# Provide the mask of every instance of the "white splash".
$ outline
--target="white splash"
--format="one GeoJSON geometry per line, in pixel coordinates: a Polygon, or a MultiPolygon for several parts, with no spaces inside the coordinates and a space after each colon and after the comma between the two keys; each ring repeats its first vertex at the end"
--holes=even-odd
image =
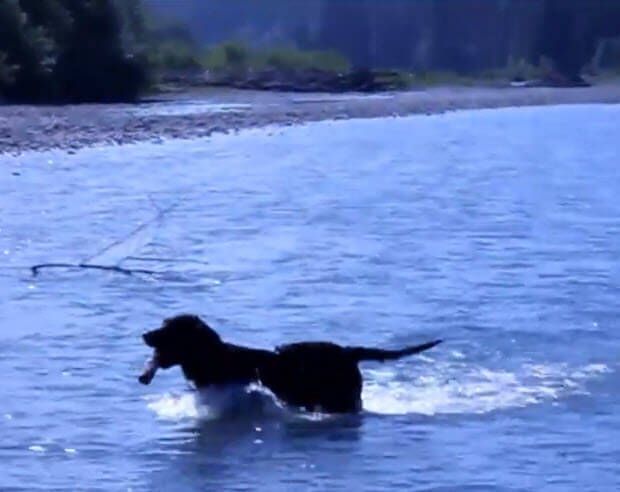
{"type": "MultiPolygon", "coordinates": [[[[526,364],[513,371],[487,368],[466,363],[456,356],[457,361],[428,363],[423,369],[425,373],[404,376],[389,369],[364,370],[363,409],[369,413],[392,415],[417,414],[426,415],[449,414],[481,414],[504,409],[523,407],[557,400],[564,396],[587,393],[585,386],[587,382],[611,371],[607,365],[593,364],[573,368],[566,364],[526,364]]],[[[292,412],[281,405],[271,392],[264,388],[252,385],[248,387],[232,386],[189,393],[156,395],[147,397],[147,406],[161,418],[168,420],[199,419],[213,419],[237,417],[286,417],[314,421],[329,419],[329,414],[292,412]]]]}
{"type": "Polygon", "coordinates": [[[425,415],[446,414],[479,414],[504,409],[526,406],[556,400],[565,395],[586,393],[585,382],[611,371],[605,364],[592,364],[581,367],[572,368],[565,364],[532,364],[524,365],[515,372],[503,370],[493,370],[483,367],[464,364],[438,364],[428,368],[429,372],[422,375],[414,376],[411,381],[404,381],[392,372],[367,370],[363,398],[365,411],[382,414],[421,414],[425,415]]]}
{"type": "Polygon", "coordinates": [[[205,389],[195,392],[178,395],[167,394],[147,397],[147,406],[161,418],[172,420],[178,420],[186,418],[208,420],[212,419],[245,416],[277,416],[286,411],[270,391],[257,385],[244,386],[240,385],[228,385],[222,387],[205,389]]]}
{"type": "Polygon", "coordinates": [[[202,408],[194,393],[186,393],[179,395],[168,394],[162,395],[152,395],[147,397],[147,407],[154,411],[160,418],[171,420],[178,420],[186,418],[208,418],[208,408],[202,408]]]}

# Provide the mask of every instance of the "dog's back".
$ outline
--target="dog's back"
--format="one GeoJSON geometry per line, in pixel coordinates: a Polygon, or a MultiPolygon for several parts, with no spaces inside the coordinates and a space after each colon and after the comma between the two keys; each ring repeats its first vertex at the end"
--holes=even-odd
{"type": "Polygon", "coordinates": [[[280,398],[290,405],[304,408],[310,411],[321,411],[333,413],[358,411],[361,407],[362,376],[355,359],[346,348],[330,342],[300,342],[277,347],[273,363],[260,372],[260,382],[268,387],[280,398]]]}

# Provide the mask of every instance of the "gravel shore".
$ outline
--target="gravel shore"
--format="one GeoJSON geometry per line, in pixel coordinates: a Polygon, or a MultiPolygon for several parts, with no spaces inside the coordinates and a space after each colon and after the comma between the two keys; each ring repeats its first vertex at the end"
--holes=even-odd
{"type": "Polygon", "coordinates": [[[446,87],[415,91],[373,95],[342,94],[338,95],[274,93],[217,89],[164,95],[136,105],[88,105],[42,106],[8,105],[0,106],[0,154],[18,154],[30,150],[66,149],[70,151],[98,144],[121,144],[142,141],[159,141],[170,138],[200,138],[219,132],[270,125],[290,125],[322,120],[430,114],[453,110],[525,106],[591,103],[620,103],[620,81],[610,81],[583,88],[534,88],[446,87]]]}

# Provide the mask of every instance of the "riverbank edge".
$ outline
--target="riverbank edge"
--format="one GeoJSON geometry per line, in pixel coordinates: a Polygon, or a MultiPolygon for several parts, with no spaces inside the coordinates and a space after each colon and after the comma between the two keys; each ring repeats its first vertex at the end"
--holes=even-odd
{"type": "Polygon", "coordinates": [[[215,133],[227,133],[250,128],[299,125],[308,122],[365,118],[398,117],[420,114],[436,114],[448,111],[573,104],[620,104],[620,81],[611,81],[597,86],[574,88],[533,88],[449,87],[375,95],[350,94],[301,96],[289,93],[267,93],[233,90],[184,92],[163,96],[135,105],[4,106],[0,106],[0,154],[18,155],[27,151],[43,151],[57,149],[75,152],[81,148],[108,144],[115,145],[142,142],[162,142],[168,139],[190,139],[207,137],[215,133]],[[199,111],[186,114],[157,114],[157,107],[191,102],[197,109],[202,101],[206,105],[230,106],[231,110],[217,111],[199,111]],[[152,114],[142,110],[149,107],[152,114]]]}

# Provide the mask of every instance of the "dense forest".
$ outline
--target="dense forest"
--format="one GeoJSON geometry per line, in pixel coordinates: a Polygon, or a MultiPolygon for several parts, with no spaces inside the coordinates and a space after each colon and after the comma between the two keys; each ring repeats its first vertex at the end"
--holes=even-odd
{"type": "Polygon", "coordinates": [[[596,56],[602,59],[601,40],[620,36],[620,0],[249,0],[0,0],[0,99],[39,102],[121,101],[136,99],[151,84],[154,64],[179,59],[164,52],[158,37],[169,37],[179,41],[174,47],[188,50],[233,39],[247,42],[253,46],[290,46],[315,53],[330,50],[340,53],[356,68],[396,68],[414,71],[449,71],[461,74],[473,74],[504,67],[521,59],[536,66],[544,56],[559,74],[568,79],[578,79],[582,68],[596,56]],[[180,24],[156,22],[157,19],[177,18],[180,24]]]}
{"type": "Polygon", "coordinates": [[[536,65],[543,55],[553,60],[558,70],[570,77],[575,76],[583,65],[592,58],[599,40],[607,37],[620,36],[620,0],[260,0],[205,0],[198,2],[191,0],[148,0],[159,11],[170,12],[182,17],[194,35],[203,42],[214,43],[233,37],[256,43],[292,43],[303,49],[332,49],[342,53],[356,66],[399,68],[417,70],[445,70],[468,73],[502,67],[512,60],[524,59],[536,65]]]}

